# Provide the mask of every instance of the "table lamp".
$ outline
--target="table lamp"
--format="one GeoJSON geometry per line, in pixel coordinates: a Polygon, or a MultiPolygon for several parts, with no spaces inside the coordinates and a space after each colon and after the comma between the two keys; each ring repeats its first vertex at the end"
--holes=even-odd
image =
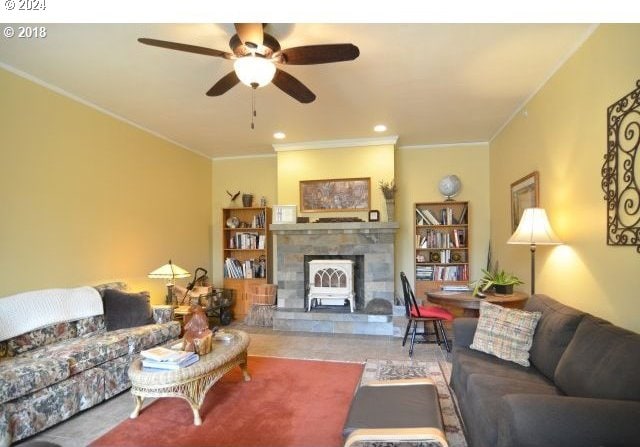
{"type": "Polygon", "coordinates": [[[168,263],[147,274],[149,278],[154,278],[167,279],[167,291],[166,304],[172,305],[173,301],[173,288],[176,278],[186,278],[191,276],[189,272],[174,264],[173,265],[170,259],[168,263]]]}
{"type": "Polygon", "coordinates": [[[543,208],[528,208],[524,210],[522,217],[516,230],[506,243],[511,244],[529,244],[531,253],[531,295],[535,294],[535,251],[537,245],[558,245],[562,243],[552,229],[548,220],[546,212],[543,208]]]}

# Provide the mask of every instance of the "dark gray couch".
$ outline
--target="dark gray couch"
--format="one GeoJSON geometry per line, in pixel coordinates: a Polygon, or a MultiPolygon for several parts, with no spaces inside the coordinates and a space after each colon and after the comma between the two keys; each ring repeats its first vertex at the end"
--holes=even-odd
{"type": "Polygon", "coordinates": [[[640,446],[640,335],[613,325],[601,319],[561,304],[546,295],[534,295],[527,302],[525,310],[543,312],[536,329],[530,355],[531,367],[524,367],[469,348],[472,342],[477,322],[476,318],[461,318],[454,320],[454,342],[451,386],[457,398],[464,423],[468,442],[471,447],[588,446],[640,446]]]}

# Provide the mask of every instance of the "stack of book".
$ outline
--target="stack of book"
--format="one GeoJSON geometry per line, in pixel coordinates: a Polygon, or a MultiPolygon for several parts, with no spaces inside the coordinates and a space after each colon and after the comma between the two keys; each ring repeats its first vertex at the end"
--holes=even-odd
{"type": "Polygon", "coordinates": [[[422,266],[418,265],[417,267],[416,265],[416,280],[424,280],[431,281],[434,279],[433,276],[433,266],[422,266]]]}
{"type": "Polygon", "coordinates": [[[235,258],[226,258],[224,268],[224,278],[231,278],[245,279],[256,278],[266,278],[266,265],[260,258],[244,260],[242,261],[235,258]]]}
{"type": "Polygon", "coordinates": [[[141,351],[142,358],[142,364],[145,369],[174,370],[188,366],[198,361],[199,357],[195,352],[191,352],[171,349],[163,347],[153,347],[155,348],[141,351]]]}

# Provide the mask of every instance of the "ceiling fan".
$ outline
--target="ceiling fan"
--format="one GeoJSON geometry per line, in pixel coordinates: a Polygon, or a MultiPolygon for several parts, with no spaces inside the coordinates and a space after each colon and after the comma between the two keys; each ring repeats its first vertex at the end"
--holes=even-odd
{"type": "Polygon", "coordinates": [[[263,24],[257,23],[234,23],[236,32],[228,42],[232,53],[209,48],[180,43],[147,38],[138,38],[139,42],[153,46],[234,60],[234,70],[224,76],[206,92],[207,96],[220,96],[241,82],[255,89],[266,85],[271,81],[280,89],[301,103],[310,103],[316,99],[315,94],[295,77],[280,69],[275,65],[311,65],[354,60],[359,56],[359,48],[352,44],[329,44],[311,45],[282,49],[277,39],[263,31],[263,24]]]}

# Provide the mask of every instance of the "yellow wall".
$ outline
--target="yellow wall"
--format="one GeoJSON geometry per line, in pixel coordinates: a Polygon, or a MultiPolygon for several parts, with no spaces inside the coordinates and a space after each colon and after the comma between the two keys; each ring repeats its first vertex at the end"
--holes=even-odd
{"type": "Polygon", "coordinates": [[[371,209],[376,209],[380,211],[381,221],[386,221],[386,203],[377,183],[381,180],[387,182],[394,178],[394,146],[390,144],[373,146],[289,151],[282,151],[277,153],[277,172],[278,204],[285,205],[297,205],[298,215],[310,217],[311,222],[320,217],[358,217],[365,221],[368,221],[368,212],[350,212],[300,213],[299,184],[300,180],[313,180],[371,177],[371,209]]]}
{"type": "MultiPolygon", "coordinates": [[[[395,220],[401,225],[396,236],[396,279],[403,270],[412,278],[414,263],[413,231],[413,204],[420,201],[438,201],[443,199],[437,188],[438,181],[446,174],[457,174],[462,180],[463,188],[457,199],[471,201],[472,230],[471,235],[472,257],[471,262],[472,276],[477,278],[481,267],[485,266],[489,234],[489,185],[488,178],[489,158],[488,143],[469,145],[451,145],[418,149],[394,149],[393,145],[282,152],[278,152],[278,204],[299,204],[299,181],[330,178],[371,177],[372,193],[372,209],[381,210],[381,220],[386,221],[386,205],[377,181],[395,179],[397,188],[395,220]]],[[[297,213],[309,216],[313,220],[318,217],[327,215],[340,216],[346,213],[297,213]]],[[[367,213],[348,212],[348,216],[355,216],[367,220],[367,213]]],[[[396,281],[396,295],[401,296],[400,282],[396,281]]]]}
{"type": "Polygon", "coordinates": [[[151,291],[153,303],[164,302],[165,289],[163,280],[149,280],[146,275],[172,258],[175,263],[192,272],[198,265],[210,269],[211,168],[209,160],[8,72],[0,69],[0,90],[3,96],[0,111],[0,208],[0,296],[41,288],[91,285],[110,280],[126,280],[133,290],[146,289],[151,291]]]}
{"type": "MultiPolygon", "coordinates": [[[[606,204],[601,186],[601,169],[607,141],[607,107],[632,90],[640,76],[640,58],[636,47],[640,37],[640,25],[601,25],[584,44],[560,69],[526,106],[526,113],[519,113],[491,143],[491,206],[492,238],[496,256],[502,267],[514,271],[529,283],[529,251],[527,246],[505,245],[510,234],[509,219],[509,183],[536,169],[540,174],[540,205],[546,209],[552,226],[566,245],[555,247],[539,247],[536,253],[536,292],[548,294],[567,304],[589,312],[635,331],[640,331],[640,304],[637,297],[640,286],[640,256],[633,247],[606,246],[606,204]]],[[[530,290],[527,283],[522,290],[530,290]]]]}
{"type": "MultiPolygon", "coordinates": [[[[471,279],[480,278],[480,269],[486,266],[487,253],[490,229],[489,214],[489,146],[486,142],[477,144],[434,146],[418,149],[410,148],[397,150],[396,164],[398,187],[396,216],[401,226],[396,238],[396,278],[401,270],[406,273],[413,286],[414,276],[414,204],[418,202],[440,201],[445,200],[438,190],[438,181],[447,174],[455,174],[460,178],[462,185],[461,191],[455,200],[469,201],[471,265],[471,279]]],[[[396,281],[397,294],[400,295],[400,283],[396,281]]]]}
{"type": "Polygon", "coordinates": [[[222,208],[233,206],[242,207],[242,193],[252,193],[254,197],[253,206],[259,206],[260,198],[264,196],[267,201],[267,206],[273,206],[276,202],[277,186],[277,161],[275,156],[221,158],[212,160],[212,199],[213,203],[212,214],[212,225],[213,256],[211,277],[215,285],[221,285],[223,279],[222,208]],[[240,191],[240,195],[233,204],[226,191],[233,193],[240,191]]]}

